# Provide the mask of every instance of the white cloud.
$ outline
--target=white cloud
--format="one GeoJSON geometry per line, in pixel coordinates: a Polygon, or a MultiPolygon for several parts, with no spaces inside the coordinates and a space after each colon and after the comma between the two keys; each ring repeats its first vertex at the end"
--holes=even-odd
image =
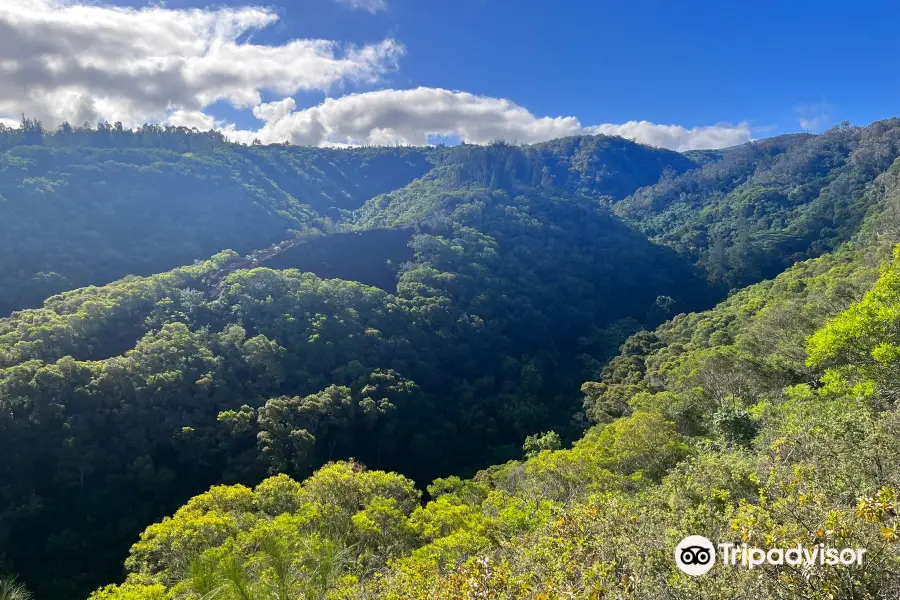
{"type": "Polygon", "coordinates": [[[374,14],[387,9],[387,5],[386,0],[334,0],[336,3],[344,5],[356,10],[365,10],[374,14]]]}
{"type": "Polygon", "coordinates": [[[376,82],[386,71],[393,70],[405,49],[393,39],[361,47],[341,45],[328,40],[294,40],[281,45],[267,46],[249,42],[248,35],[279,20],[273,9],[255,7],[175,10],[158,6],[134,9],[59,0],[1,0],[0,5],[0,117],[14,117],[24,112],[52,126],[66,119],[74,124],[96,120],[120,121],[129,126],[149,121],[184,120],[200,124],[209,123],[198,112],[220,99],[239,107],[258,106],[263,89],[286,95],[305,90],[328,90],[346,81],[376,82]]]}
{"type": "MultiPolygon", "coordinates": [[[[206,129],[217,127],[235,141],[292,142],[298,144],[336,146],[359,145],[427,144],[433,136],[458,138],[470,143],[487,143],[496,139],[526,143],[582,133],[608,133],[678,150],[728,146],[749,140],[752,134],[746,124],[692,128],[641,122],[584,126],[573,116],[539,117],[508,100],[437,88],[387,89],[327,99],[317,106],[299,109],[291,96],[304,90],[339,91],[345,81],[377,83],[385,73],[395,69],[404,47],[392,39],[360,47],[323,40],[295,40],[275,46],[253,42],[252,34],[277,22],[278,16],[271,8],[168,9],[162,5],[135,9],[99,4],[90,0],[0,0],[0,119],[9,124],[17,123],[22,112],[52,127],[65,120],[73,124],[120,121],[127,127],[154,122],[206,129]],[[217,122],[206,109],[220,100],[249,111],[264,123],[256,132],[217,122]],[[263,91],[277,94],[284,99],[262,104],[263,91]]],[[[337,0],[363,10],[384,10],[385,0],[337,0]]]]}
{"type": "Polygon", "coordinates": [[[254,114],[265,121],[265,125],[257,132],[227,130],[229,137],[242,142],[256,137],[265,143],[286,141],[304,145],[388,145],[399,144],[426,145],[429,135],[458,135],[467,142],[486,143],[499,138],[524,142],[537,141],[579,133],[582,128],[575,117],[537,118],[525,109],[503,99],[476,96],[468,93],[421,87],[408,90],[383,90],[327,99],[317,106],[294,112],[292,99],[263,105],[254,110],[254,114]]]}
{"type": "Polygon", "coordinates": [[[646,144],[680,151],[728,147],[750,141],[752,134],[749,124],[745,122],[737,124],[720,124],[709,126],[695,127],[689,129],[679,125],[662,125],[644,121],[630,121],[623,124],[603,124],[586,128],[586,132],[593,134],[599,133],[624,137],[646,144]]]}
{"type": "Polygon", "coordinates": [[[645,121],[583,127],[576,117],[538,117],[508,100],[474,95],[464,92],[421,87],[407,90],[383,90],[327,99],[319,105],[295,111],[295,102],[290,98],[256,107],[253,114],[265,122],[258,131],[237,130],[233,125],[223,130],[230,139],[246,143],[258,138],[264,143],[289,142],[302,145],[389,145],[400,144],[423,145],[428,143],[429,136],[457,136],[467,143],[486,143],[498,139],[521,143],[536,142],[569,135],[602,133],[630,138],[642,143],[679,150],[722,147],[739,144],[752,139],[748,124],[707,126],[690,129],[675,125],[657,125],[645,121]]]}
{"type": "Polygon", "coordinates": [[[201,111],[194,111],[176,110],[169,115],[165,122],[169,125],[191,128],[196,128],[202,131],[207,131],[214,128],[216,125],[215,119],[201,111]]]}

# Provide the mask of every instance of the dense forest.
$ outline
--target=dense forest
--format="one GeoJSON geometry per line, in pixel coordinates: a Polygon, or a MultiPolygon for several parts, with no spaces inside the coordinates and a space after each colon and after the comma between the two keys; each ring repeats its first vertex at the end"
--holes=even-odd
{"type": "Polygon", "coordinates": [[[662,171],[682,173],[697,165],[677,153],[643,146],[617,138],[572,138],[494,153],[475,146],[456,148],[370,148],[335,150],[289,146],[242,146],[227,143],[219,134],[150,125],[134,131],[104,124],[99,128],[62,126],[56,132],[44,132],[40,124],[26,119],[18,130],[0,126],[0,246],[4,259],[1,265],[0,314],[38,306],[49,296],[78,287],[109,283],[126,275],[150,275],[206,258],[226,248],[245,254],[292,237],[332,231],[344,211],[356,209],[376,195],[402,188],[438,165],[452,164],[459,170],[457,184],[510,189],[532,181],[583,193],[620,199],[642,186],[657,182],[662,171]]]}
{"type": "Polygon", "coordinates": [[[46,297],[81,286],[106,284],[127,275],[153,275],[230,248],[244,254],[295,236],[331,230],[331,220],[340,209],[355,208],[374,195],[405,185],[433,168],[430,150],[374,148],[342,151],[288,147],[245,147],[228,144],[216,135],[152,126],[133,132],[117,128],[94,130],[65,130],[30,141],[26,129],[4,130],[0,130],[0,193],[0,248],[5,259],[0,264],[0,314],[40,306],[46,297]]]}
{"type": "Polygon", "coordinates": [[[711,281],[725,282],[731,289],[773,277],[795,262],[834,250],[853,235],[873,202],[866,187],[895,161],[900,140],[900,119],[889,119],[861,129],[844,123],[820,135],[798,134],[772,138],[717,152],[718,159],[681,175],[670,173],[655,184],[641,189],[614,207],[617,214],[655,241],[668,245],[706,270],[711,281]]]}
{"type": "Polygon", "coordinates": [[[95,600],[434,598],[874,598],[900,595],[900,419],[895,405],[900,282],[900,120],[768,139],[725,150],[679,154],[605,136],[567,138],[541,144],[338,150],[229,144],[215,135],[171,128],[65,127],[51,133],[27,119],[19,129],[0,129],[0,226],[10,250],[0,268],[5,318],[0,319],[0,545],[0,584],[10,586],[14,574],[41,599],[89,597],[95,600]],[[687,533],[769,547],[824,542],[870,549],[861,568],[717,570],[695,580],[675,569],[670,550],[687,533]]]}

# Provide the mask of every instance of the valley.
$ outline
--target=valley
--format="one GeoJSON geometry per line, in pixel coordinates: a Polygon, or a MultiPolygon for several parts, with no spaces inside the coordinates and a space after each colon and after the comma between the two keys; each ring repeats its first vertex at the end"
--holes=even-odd
{"type": "MultiPolygon", "coordinates": [[[[877,532],[895,525],[888,509],[874,516],[854,508],[867,497],[892,507],[893,471],[858,459],[831,460],[829,447],[854,447],[894,464],[893,336],[889,318],[875,333],[857,331],[854,313],[878,320],[893,307],[893,247],[897,242],[900,121],[893,119],[862,127],[837,127],[822,134],[780,136],[712,153],[677,153],[606,136],[580,136],[536,144],[335,150],[230,144],[220,137],[173,128],[86,135],[49,134],[36,146],[5,131],[0,228],[7,246],[0,326],[0,464],[0,556],[42,598],[88,597],[97,600],[195,599],[246,589],[256,597],[458,598],[475,579],[504,597],[533,597],[559,586],[582,592],[642,575],[647,597],[663,597],[669,573],[657,551],[634,540],[664,538],[668,528],[704,527],[709,533],[806,539],[805,524],[844,518],[853,541],[881,548],[880,562],[851,585],[893,590],[896,541],[877,532]],[[571,561],[607,566],[596,572],[566,570],[571,561]],[[797,506],[797,488],[816,502],[797,506]]],[[[752,581],[720,572],[712,584],[750,590],[752,581]]],[[[802,596],[811,584],[797,580],[786,585],[802,596]]]]}

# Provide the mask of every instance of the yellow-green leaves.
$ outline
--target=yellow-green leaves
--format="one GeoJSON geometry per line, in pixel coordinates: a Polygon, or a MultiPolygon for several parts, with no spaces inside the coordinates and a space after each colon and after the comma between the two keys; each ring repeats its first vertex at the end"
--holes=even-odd
{"type": "Polygon", "coordinates": [[[894,262],[885,270],[872,289],[859,301],[830,321],[808,340],[808,365],[830,368],[832,379],[837,378],[857,387],[857,393],[868,394],[870,390],[888,394],[897,387],[893,375],[900,361],[900,279],[900,246],[894,251],[894,262]]]}
{"type": "Polygon", "coordinates": [[[119,586],[110,585],[100,589],[95,592],[90,596],[89,600],[169,600],[171,597],[167,590],[164,586],[159,584],[145,585],[127,583],[119,586]]]}

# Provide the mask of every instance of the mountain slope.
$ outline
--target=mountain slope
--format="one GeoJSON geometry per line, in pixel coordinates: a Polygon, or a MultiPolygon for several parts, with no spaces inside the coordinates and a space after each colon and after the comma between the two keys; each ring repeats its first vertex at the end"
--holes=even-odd
{"type": "Polygon", "coordinates": [[[830,251],[854,235],[868,208],[866,188],[900,156],[900,119],[889,119],[864,127],[839,126],[819,135],[790,135],[754,142],[722,152],[721,158],[680,176],[667,178],[630,196],[615,206],[615,212],[652,239],[672,247],[704,269],[712,282],[723,282],[734,289],[775,275],[794,262],[830,251]]]}
{"type": "Polygon", "coordinates": [[[588,410],[601,422],[567,450],[551,432],[527,439],[525,459],[491,467],[469,480],[453,477],[437,479],[427,488],[429,501],[402,475],[366,469],[357,462],[330,463],[300,484],[281,474],[254,487],[218,486],[193,498],[169,519],[148,527],[131,549],[126,583],[98,590],[91,600],[191,598],[242,590],[246,597],[409,599],[610,597],[660,600],[673,597],[788,599],[891,598],[900,593],[900,429],[897,316],[900,306],[900,239],[900,169],[892,168],[868,189],[870,212],[856,237],[837,251],[798,264],[776,278],[738,292],[710,311],[678,316],[653,332],[635,334],[605,371],[603,381],[585,384],[588,410]],[[672,562],[672,548],[688,534],[760,548],[865,548],[865,560],[850,565],[764,565],[754,568],[720,565],[702,577],[687,577],[672,562]]]}
{"type": "Polygon", "coordinates": [[[517,187],[552,187],[584,195],[620,200],[642,187],[656,183],[664,173],[677,175],[696,168],[698,164],[681,154],[671,151],[640,144],[618,137],[596,135],[567,137],[525,146],[513,146],[500,142],[485,146],[457,146],[446,153],[443,164],[451,164],[459,167],[453,182],[457,185],[511,189],[517,187]]]}
{"type": "MultiPolygon", "coordinates": [[[[0,322],[0,453],[12,458],[0,467],[6,511],[0,518],[7,560],[46,597],[71,597],[113,577],[128,544],[144,524],[166,514],[197,491],[217,482],[257,482],[269,471],[303,476],[329,459],[352,456],[426,481],[442,473],[463,473],[516,456],[524,437],[544,427],[554,427],[569,437],[578,436],[579,385],[632,331],[659,322],[672,305],[687,308],[708,303],[706,285],[671,250],[651,244],[611,215],[604,203],[547,189],[520,194],[471,187],[451,194],[446,214],[411,237],[412,260],[397,266],[397,280],[390,292],[349,281],[324,279],[292,269],[234,268],[247,262],[232,251],[172,272],[64,293],[49,299],[43,309],[22,311],[0,322]]],[[[308,239],[303,243],[323,248],[346,236],[364,245],[365,235],[342,233],[308,239]]],[[[289,251],[269,259],[291,267],[289,251]]]]}
{"type": "Polygon", "coordinates": [[[4,257],[0,269],[4,283],[0,298],[0,313],[5,314],[14,309],[37,306],[47,296],[79,286],[106,283],[128,274],[148,275],[175,267],[229,248],[245,253],[290,238],[295,232],[327,227],[322,217],[341,208],[357,206],[373,195],[404,185],[433,167],[424,151],[368,149],[349,151],[314,150],[297,148],[247,148],[227,144],[210,150],[181,153],[166,149],[139,147],[124,148],[19,146],[0,154],[0,245],[4,257]]]}
{"type": "Polygon", "coordinates": [[[451,164],[465,172],[465,185],[490,185],[491,173],[507,168],[527,169],[529,182],[535,169],[562,188],[623,196],[658,180],[666,168],[680,173],[696,165],[677,153],[604,136],[577,138],[522,148],[502,147],[492,150],[468,146],[456,148],[387,148],[333,149],[278,146],[242,146],[228,143],[218,134],[149,126],[132,132],[103,125],[98,129],[59,130],[51,135],[30,121],[26,129],[0,129],[0,250],[5,258],[0,265],[0,314],[40,304],[47,296],[85,285],[101,285],[129,274],[146,275],[165,271],[229,248],[245,254],[306,232],[329,231],[345,211],[354,210],[374,196],[401,188],[439,164],[451,164]],[[485,172],[489,180],[479,184],[485,172]]]}
{"type": "MultiPolygon", "coordinates": [[[[805,363],[803,339],[861,296],[895,235],[896,144],[891,126],[838,131],[822,136],[795,136],[699,156],[695,160],[603,136],[565,139],[548,144],[350,152],[222,145],[215,137],[163,132],[69,132],[43,139],[44,146],[14,144],[4,158],[25,173],[57,173],[61,187],[80,169],[105,182],[116,169],[128,174],[116,187],[126,194],[128,181],[142,181],[136,215],[163,189],[172,203],[145,218],[184,244],[241,241],[240,252],[224,251],[192,266],[51,296],[42,307],[0,319],[0,455],[11,457],[0,469],[0,555],[45,598],[75,598],[116,576],[127,548],[141,529],[215,483],[256,484],[275,472],[302,478],[332,460],[350,458],[404,475],[366,474],[356,462],[327,468],[301,488],[283,477],[265,485],[259,499],[240,486],[201,496],[185,511],[187,519],[152,528],[129,562],[135,597],[202,597],[236,585],[264,585],[266,557],[255,556],[275,515],[292,523],[265,547],[311,569],[297,579],[333,587],[344,574],[345,596],[425,597],[447,588],[466,555],[489,562],[502,541],[551,550],[556,517],[582,519],[596,509],[656,514],[647,531],[659,537],[662,524],[685,505],[679,498],[664,517],[650,510],[663,498],[643,493],[676,493],[685,457],[716,462],[719,448],[738,478],[721,486],[728,494],[756,501],[748,477],[761,477],[751,445],[781,434],[779,419],[795,418],[793,399],[806,411],[819,397],[785,386],[816,384],[823,365],[805,363]],[[647,334],[672,313],[704,309],[725,294],[695,267],[707,256],[652,242],[638,227],[656,227],[652,218],[628,225],[612,211],[625,214],[642,195],[699,181],[695,196],[679,193],[657,207],[674,231],[691,226],[697,214],[727,209],[748,186],[771,180],[787,187],[793,179],[811,194],[805,207],[823,205],[848,181],[853,192],[832,221],[857,244],[739,293],[709,313],[683,315],[647,334]],[[416,513],[413,483],[453,474],[430,487],[433,502],[416,513]],[[184,197],[165,187],[182,178],[201,204],[185,209],[184,197]],[[571,450],[558,449],[585,433],[585,414],[598,424],[571,450]],[[195,222],[210,204],[235,208],[206,215],[214,227],[195,222]],[[343,494],[351,500],[333,515],[323,508],[343,494]],[[190,240],[189,231],[205,231],[210,239],[190,240]],[[466,481],[478,469],[512,460],[466,481]],[[615,494],[614,498],[586,500],[593,492],[615,494]],[[389,548],[386,531],[404,541],[389,548]],[[334,233],[326,213],[346,230],[334,233]],[[62,142],[76,135],[76,151],[62,142]]],[[[779,203],[760,203],[754,232],[775,235],[806,220],[806,209],[782,212],[779,203]]],[[[76,186],[56,198],[57,206],[69,198],[91,207],[91,196],[76,186]]],[[[857,405],[853,416],[877,429],[880,416],[857,405]]],[[[119,216],[113,211],[93,248],[103,247],[119,216]]],[[[754,282],[771,265],[750,253],[754,282]]],[[[504,570],[526,576],[526,567],[507,556],[504,570]]],[[[325,591],[288,589],[290,598],[325,591]]],[[[45,185],[19,173],[20,185],[45,185]]],[[[622,523],[611,517],[608,532],[621,532],[622,523]]],[[[823,245],[839,239],[823,228],[823,245]]],[[[869,494],[874,475],[858,491],[869,494]]],[[[144,225],[128,234],[140,241],[144,225]]],[[[99,195],[116,206],[119,196],[99,195]]]]}

